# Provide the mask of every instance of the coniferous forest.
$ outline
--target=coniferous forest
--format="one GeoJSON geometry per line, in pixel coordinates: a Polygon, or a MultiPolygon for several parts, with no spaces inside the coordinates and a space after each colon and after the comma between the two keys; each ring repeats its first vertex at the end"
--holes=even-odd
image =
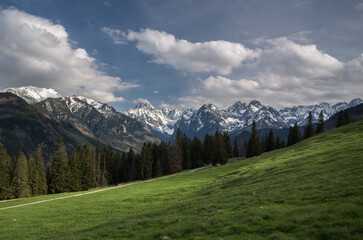
{"type": "MultiPolygon", "coordinates": [[[[278,136],[275,138],[271,128],[269,134],[260,139],[257,134],[256,123],[252,122],[251,135],[249,141],[244,143],[236,138],[232,142],[228,134],[217,131],[213,134],[206,134],[203,141],[196,137],[190,139],[178,129],[174,142],[144,143],[140,153],[136,152],[131,147],[128,152],[117,151],[110,146],[102,146],[98,143],[94,148],[87,145],[76,147],[68,155],[64,141],[60,138],[56,147],[52,152],[49,159],[44,159],[43,154],[47,149],[42,149],[41,143],[37,146],[32,155],[26,156],[21,150],[14,159],[8,155],[4,146],[0,142],[0,200],[26,197],[56,193],[80,191],[138,180],[143,180],[175,173],[189,169],[197,168],[210,164],[216,166],[227,164],[230,157],[254,157],[266,152],[292,145],[302,140],[324,131],[324,117],[321,111],[315,130],[312,121],[311,113],[309,113],[308,122],[302,135],[296,123],[290,127],[287,143],[278,136]]],[[[337,127],[344,125],[349,123],[349,117],[347,113],[341,112],[337,121],[337,127]]]]}

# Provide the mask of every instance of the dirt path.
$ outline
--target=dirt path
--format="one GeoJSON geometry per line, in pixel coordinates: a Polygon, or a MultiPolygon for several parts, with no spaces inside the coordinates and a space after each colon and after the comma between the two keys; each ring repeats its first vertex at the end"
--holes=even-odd
{"type": "MultiPolygon", "coordinates": [[[[3,210],[21,207],[47,202],[64,199],[82,196],[85,195],[92,194],[96,193],[113,189],[127,186],[135,184],[140,182],[142,181],[136,181],[132,182],[116,186],[100,189],[93,191],[67,196],[50,199],[42,200],[34,202],[22,204],[1,208],[0,207],[0,211],[3,210]]],[[[142,182],[148,182],[153,181],[156,179],[162,179],[169,178],[173,174],[165,176],[159,178],[155,178],[144,181],[142,182]]],[[[207,166],[205,167],[197,168],[190,171],[187,173],[192,173],[198,170],[204,169],[205,168],[209,166],[207,166]]]]}
{"type": "Polygon", "coordinates": [[[68,196],[61,197],[50,199],[42,200],[34,202],[28,203],[12,206],[1,208],[0,207],[0,211],[3,210],[14,208],[15,208],[32,205],[42,203],[47,202],[64,199],[70,198],[77,197],[85,195],[92,194],[96,193],[113,189],[127,186],[135,184],[141,181],[134,181],[136,182],[132,182],[125,184],[119,185],[117,186],[100,189],[93,191],[82,193],[77,194],[68,196]]]}

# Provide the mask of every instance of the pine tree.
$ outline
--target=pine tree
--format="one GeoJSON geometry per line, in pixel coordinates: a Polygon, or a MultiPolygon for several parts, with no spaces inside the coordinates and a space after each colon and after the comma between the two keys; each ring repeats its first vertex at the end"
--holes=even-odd
{"type": "Polygon", "coordinates": [[[40,144],[38,144],[36,149],[34,153],[35,155],[34,157],[32,156],[29,157],[29,183],[31,188],[32,196],[42,195],[47,193],[47,188],[46,175],[43,157],[42,154],[42,148],[40,144]]]}
{"type": "Polygon", "coordinates": [[[212,163],[213,157],[213,136],[206,134],[204,139],[203,148],[203,162],[206,164],[212,163]]]}
{"type": "Polygon", "coordinates": [[[82,189],[82,175],[81,168],[80,155],[81,149],[79,146],[76,150],[75,148],[71,154],[71,155],[69,163],[69,187],[70,187],[69,191],[81,191],[82,189]]]}
{"type": "Polygon", "coordinates": [[[232,148],[231,141],[230,137],[226,131],[223,135],[225,149],[226,155],[227,158],[231,158],[232,156],[232,148]]]}
{"type": "Polygon", "coordinates": [[[191,151],[192,168],[196,168],[204,166],[203,165],[203,147],[201,141],[196,137],[194,137],[191,143],[191,151]]]}
{"type": "Polygon", "coordinates": [[[336,126],[337,128],[344,125],[344,119],[343,121],[344,115],[342,109],[338,114],[338,116],[336,126]]]}
{"type": "Polygon", "coordinates": [[[214,133],[213,148],[213,153],[212,164],[215,165],[218,163],[223,164],[229,163],[228,162],[228,161],[225,144],[225,140],[222,134],[217,130],[215,134],[214,133]]]}
{"type": "Polygon", "coordinates": [[[351,121],[347,110],[345,110],[344,112],[344,116],[343,120],[344,118],[343,123],[344,125],[349,124],[351,121]]]}
{"type": "Polygon", "coordinates": [[[10,199],[14,198],[14,192],[12,184],[11,174],[13,166],[12,165],[11,157],[8,155],[4,146],[1,142],[0,145],[0,200],[10,199]]]}
{"type": "Polygon", "coordinates": [[[282,146],[281,140],[279,136],[276,137],[275,145],[275,149],[279,149],[283,147],[282,146]]]}
{"type": "Polygon", "coordinates": [[[234,142],[233,153],[233,157],[239,157],[239,152],[237,138],[235,138],[234,142]]]}
{"type": "Polygon", "coordinates": [[[162,175],[165,175],[169,173],[168,153],[168,146],[165,142],[161,142],[158,148],[159,150],[159,156],[160,162],[162,169],[162,175]]]}
{"type": "Polygon", "coordinates": [[[308,121],[308,123],[304,130],[304,139],[310,138],[313,134],[314,133],[313,122],[313,118],[311,112],[309,112],[308,121]]]}
{"type": "Polygon", "coordinates": [[[261,144],[257,134],[256,123],[257,122],[253,121],[252,126],[252,131],[250,139],[248,143],[246,153],[246,157],[250,157],[257,156],[261,154],[261,144]]]}
{"type": "Polygon", "coordinates": [[[171,148],[169,154],[169,173],[174,173],[182,171],[182,163],[181,152],[178,144],[173,144],[171,148]]]}
{"type": "Polygon", "coordinates": [[[31,196],[31,189],[29,183],[29,172],[28,161],[24,153],[23,152],[19,152],[16,158],[14,167],[13,182],[14,193],[16,198],[20,198],[29,197],[31,196]]]}
{"type": "Polygon", "coordinates": [[[89,146],[85,145],[83,146],[82,152],[80,156],[81,168],[81,178],[82,190],[88,190],[88,189],[96,187],[95,168],[94,152],[93,151],[89,146]]]}
{"type": "Polygon", "coordinates": [[[296,122],[293,127],[290,126],[289,134],[288,137],[288,141],[287,146],[290,146],[299,142],[302,140],[301,134],[298,127],[297,122],[296,122]]]}
{"type": "Polygon", "coordinates": [[[183,169],[190,169],[191,167],[191,160],[190,156],[189,141],[188,137],[184,134],[182,138],[177,142],[179,145],[181,152],[183,165],[183,169]]]}
{"type": "Polygon", "coordinates": [[[316,132],[317,134],[325,131],[324,120],[324,115],[322,110],[319,115],[318,121],[316,129],[316,132]]]}
{"type": "Polygon", "coordinates": [[[157,177],[162,176],[163,172],[161,164],[161,159],[160,161],[161,155],[159,150],[159,146],[155,143],[154,142],[152,151],[153,153],[153,172],[152,177],[157,177]]]}
{"type": "Polygon", "coordinates": [[[50,193],[60,193],[69,191],[69,184],[70,186],[69,177],[69,169],[66,149],[64,144],[62,138],[60,138],[55,151],[54,151],[49,172],[49,189],[50,193]]]}
{"type": "Polygon", "coordinates": [[[141,151],[139,160],[140,174],[142,180],[144,180],[148,179],[152,177],[153,167],[153,159],[152,147],[150,143],[146,144],[145,142],[141,151]]]}
{"type": "Polygon", "coordinates": [[[135,157],[135,153],[132,147],[131,147],[127,155],[127,161],[129,166],[130,166],[128,171],[129,175],[129,180],[136,180],[137,178],[136,170],[137,166],[135,165],[137,165],[135,157]]]}
{"type": "Polygon", "coordinates": [[[275,145],[275,141],[274,134],[272,130],[273,129],[270,129],[268,137],[266,143],[266,151],[272,151],[274,150],[276,146],[275,145]]]}
{"type": "Polygon", "coordinates": [[[266,140],[265,136],[263,136],[260,142],[261,146],[261,153],[266,152],[266,140]]]}

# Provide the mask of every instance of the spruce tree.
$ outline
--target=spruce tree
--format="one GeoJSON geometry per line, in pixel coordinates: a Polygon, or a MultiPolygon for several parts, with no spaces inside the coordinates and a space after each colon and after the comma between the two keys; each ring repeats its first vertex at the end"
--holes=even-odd
{"type": "Polygon", "coordinates": [[[169,149],[168,145],[164,142],[161,142],[158,148],[159,148],[159,156],[160,162],[162,169],[162,175],[165,175],[169,173],[168,153],[168,149],[169,149]]]}
{"type": "Polygon", "coordinates": [[[223,164],[229,163],[228,162],[228,161],[225,144],[225,140],[222,134],[217,130],[215,134],[214,133],[213,148],[213,153],[212,164],[215,165],[218,163],[223,164]]]}
{"type": "Polygon", "coordinates": [[[143,181],[152,177],[153,167],[153,158],[152,147],[150,143],[146,144],[145,142],[144,144],[141,151],[139,160],[140,176],[143,181]]]}
{"type": "Polygon", "coordinates": [[[313,134],[314,133],[313,122],[313,118],[311,112],[309,112],[308,121],[307,125],[304,130],[304,139],[310,138],[313,134]]]}
{"type": "Polygon", "coordinates": [[[203,149],[201,141],[195,136],[192,141],[191,144],[191,152],[192,168],[196,168],[204,166],[203,165],[203,149]]]}
{"type": "Polygon", "coordinates": [[[88,146],[84,144],[80,158],[81,166],[81,180],[82,190],[88,190],[88,189],[96,187],[95,168],[94,153],[92,149],[88,146]]]}
{"type": "Polygon", "coordinates": [[[266,140],[265,136],[263,136],[260,142],[261,146],[261,153],[266,152],[266,140]]]}
{"type": "Polygon", "coordinates": [[[11,175],[13,167],[12,164],[11,157],[8,155],[4,146],[1,142],[0,145],[0,200],[10,199],[14,198],[14,188],[13,190],[11,175]]]}
{"type": "Polygon", "coordinates": [[[70,190],[69,187],[70,184],[69,179],[69,169],[66,149],[64,144],[62,138],[60,138],[58,143],[56,149],[53,154],[53,158],[51,162],[49,173],[49,189],[50,193],[59,193],[66,192],[70,190]]]}
{"type": "Polygon", "coordinates": [[[257,134],[256,122],[254,121],[253,120],[252,126],[252,130],[250,139],[248,143],[246,153],[246,157],[250,157],[257,156],[261,154],[261,144],[257,134]]]}
{"type": "Polygon", "coordinates": [[[192,164],[191,163],[189,144],[189,140],[187,136],[184,134],[182,138],[180,139],[178,143],[181,151],[182,156],[183,168],[184,169],[190,169],[192,164]]]}
{"type": "Polygon", "coordinates": [[[173,144],[169,152],[169,173],[174,173],[182,171],[182,161],[181,152],[178,144],[173,144]]]}
{"type": "Polygon", "coordinates": [[[281,140],[279,136],[276,137],[275,145],[275,149],[279,149],[283,147],[282,146],[281,140]]]}
{"type": "Polygon", "coordinates": [[[70,191],[81,191],[82,189],[82,179],[81,164],[80,157],[81,149],[79,146],[76,150],[75,148],[71,154],[71,155],[69,163],[70,170],[69,171],[69,183],[70,191]]]}
{"type": "Polygon", "coordinates": [[[29,172],[28,161],[24,153],[23,152],[19,152],[16,158],[14,168],[13,178],[13,182],[14,194],[16,198],[20,198],[29,197],[31,196],[31,189],[29,183],[29,172]]]}
{"type": "Polygon", "coordinates": [[[34,157],[32,156],[29,157],[29,184],[31,188],[32,196],[42,195],[47,193],[47,188],[46,175],[43,157],[42,154],[42,148],[40,144],[38,144],[36,149],[34,153],[34,157]]]}
{"type": "Polygon", "coordinates": [[[318,118],[318,124],[317,122],[316,132],[317,134],[325,131],[324,120],[324,116],[323,111],[321,111],[318,118]]]}
{"type": "Polygon", "coordinates": [[[209,164],[212,163],[213,157],[213,136],[206,134],[204,139],[203,148],[203,161],[205,164],[209,164]]]}
{"type": "Polygon", "coordinates": [[[155,143],[154,142],[152,150],[153,154],[153,172],[152,177],[157,177],[162,176],[163,172],[162,166],[161,163],[161,154],[159,150],[159,146],[155,143]]]}
{"type": "Polygon", "coordinates": [[[350,123],[351,121],[347,110],[345,110],[344,113],[343,124],[345,125],[350,123]]]}
{"type": "Polygon", "coordinates": [[[237,138],[235,138],[234,142],[233,153],[233,157],[239,157],[239,152],[237,138]]]}
{"type": "Polygon", "coordinates": [[[344,115],[342,109],[338,114],[338,116],[336,126],[337,128],[344,125],[344,119],[343,121],[344,115]]]}
{"type": "Polygon", "coordinates": [[[266,151],[272,151],[274,150],[276,146],[275,145],[275,141],[274,134],[272,130],[273,129],[270,129],[268,137],[266,141],[266,151]]]}
{"type": "Polygon", "coordinates": [[[231,158],[232,156],[232,148],[231,141],[230,137],[226,131],[223,135],[225,149],[226,155],[227,158],[231,158]]]}

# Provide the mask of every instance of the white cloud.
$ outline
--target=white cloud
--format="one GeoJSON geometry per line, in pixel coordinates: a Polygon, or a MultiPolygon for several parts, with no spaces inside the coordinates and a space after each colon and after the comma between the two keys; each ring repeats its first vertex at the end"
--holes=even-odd
{"type": "Polygon", "coordinates": [[[101,27],[101,31],[105,33],[106,35],[110,37],[115,44],[126,44],[127,42],[125,40],[125,33],[122,31],[117,29],[113,29],[108,27],[101,27]]]}
{"type": "Polygon", "coordinates": [[[105,1],[103,2],[104,6],[109,7],[111,7],[111,3],[107,1],[105,1]]]}
{"type": "Polygon", "coordinates": [[[48,20],[43,18],[31,15],[13,8],[0,10],[0,30],[1,34],[0,41],[0,88],[34,85],[40,87],[49,87],[54,88],[64,95],[78,94],[93,98],[103,102],[108,102],[123,101],[123,97],[116,97],[114,93],[128,89],[138,87],[138,85],[124,82],[119,78],[110,76],[100,70],[94,58],[90,57],[84,48],[72,48],[72,42],[69,38],[65,28],[59,24],[55,24],[48,20]]]}
{"type": "Polygon", "coordinates": [[[152,91],[156,94],[159,94],[159,91],[156,90],[152,91]]]}
{"type": "Polygon", "coordinates": [[[363,11],[363,2],[360,2],[356,4],[354,8],[359,11],[363,11]]]}
{"type": "Polygon", "coordinates": [[[133,103],[137,104],[142,103],[147,104],[151,104],[147,99],[141,98],[137,98],[139,99],[133,100],[133,103]]]}
{"type": "Polygon", "coordinates": [[[171,66],[176,69],[181,70],[185,70],[191,72],[213,72],[226,75],[231,73],[233,69],[240,68],[243,64],[247,64],[253,62],[254,58],[258,55],[258,51],[254,51],[247,48],[241,44],[221,40],[217,41],[199,42],[193,43],[186,40],[174,38],[175,36],[162,31],[158,31],[149,29],[143,29],[139,32],[129,31],[128,33],[118,32],[120,30],[114,29],[106,29],[111,34],[108,34],[113,40],[115,36],[122,36],[129,41],[136,41],[136,48],[142,52],[153,56],[153,62],[159,64],[163,64],[171,66]]]}

